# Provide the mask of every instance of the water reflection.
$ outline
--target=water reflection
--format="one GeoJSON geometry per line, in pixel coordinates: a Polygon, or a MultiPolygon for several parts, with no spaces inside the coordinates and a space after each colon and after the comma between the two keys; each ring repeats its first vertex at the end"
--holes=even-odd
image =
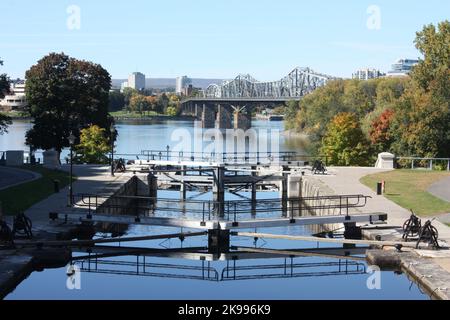
{"type": "Polygon", "coordinates": [[[366,274],[366,266],[364,262],[364,257],[349,256],[349,254],[364,254],[365,248],[346,249],[328,248],[309,250],[299,249],[289,250],[289,254],[279,250],[275,250],[258,253],[244,251],[227,253],[222,255],[211,254],[200,248],[160,249],[152,249],[138,250],[134,248],[118,248],[96,247],[89,251],[89,255],[74,257],[71,263],[78,266],[81,272],[148,277],[176,278],[209,281],[221,281],[252,280],[277,278],[315,277],[361,275],[366,274]],[[297,257],[320,256],[327,257],[327,252],[332,252],[334,257],[341,255],[341,259],[329,260],[321,260],[313,259],[309,261],[297,257]],[[183,259],[183,263],[155,263],[151,257],[183,259]],[[119,250],[125,253],[116,255],[111,253],[119,250]],[[125,252],[137,252],[133,257],[125,252]],[[214,263],[219,260],[226,263],[214,263]]]}

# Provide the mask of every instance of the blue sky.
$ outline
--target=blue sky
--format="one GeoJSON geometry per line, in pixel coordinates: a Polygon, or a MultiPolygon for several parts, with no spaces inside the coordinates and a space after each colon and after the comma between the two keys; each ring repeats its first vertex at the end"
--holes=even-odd
{"type": "Polygon", "coordinates": [[[23,77],[26,70],[45,54],[55,51],[102,64],[114,78],[125,78],[132,71],[141,71],[149,77],[174,77],[180,75],[188,75],[192,77],[231,78],[240,73],[250,73],[258,80],[278,80],[296,66],[310,67],[319,72],[342,77],[350,77],[355,68],[374,67],[387,71],[394,60],[401,57],[418,57],[419,53],[415,49],[413,43],[416,31],[422,29],[423,25],[450,19],[450,0],[409,1],[403,0],[340,0],[305,1],[301,0],[190,0],[141,1],[137,0],[120,1],[102,0],[38,0],[0,0],[0,56],[5,63],[0,72],[7,72],[12,78],[23,77]],[[66,21],[73,16],[66,11],[70,5],[76,5],[80,10],[80,28],[69,29],[66,21]],[[368,20],[379,22],[380,29],[367,27],[368,20]],[[377,14],[368,9],[374,5],[379,9],[379,20],[377,14]]]}

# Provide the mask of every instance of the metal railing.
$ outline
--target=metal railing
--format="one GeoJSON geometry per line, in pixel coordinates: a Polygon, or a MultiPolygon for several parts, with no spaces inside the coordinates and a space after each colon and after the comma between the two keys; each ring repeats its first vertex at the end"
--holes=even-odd
{"type": "Polygon", "coordinates": [[[178,199],[144,197],[146,196],[115,196],[111,197],[88,194],[76,194],[73,200],[77,207],[87,208],[89,217],[98,212],[125,212],[137,216],[154,216],[158,214],[165,214],[165,217],[174,217],[179,218],[189,216],[204,221],[218,221],[223,220],[235,222],[242,221],[243,217],[253,219],[277,215],[294,217],[313,214],[317,211],[332,210],[338,215],[349,215],[350,209],[363,208],[371,197],[360,194],[352,195],[314,196],[310,197],[279,199],[238,200],[229,201],[189,200],[182,201],[178,199]]]}
{"type": "Polygon", "coordinates": [[[431,170],[432,170],[436,167],[435,166],[441,163],[446,170],[450,172],[450,158],[434,158],[408,157],[397,157],[395,158],[396,162],[396,167],[400,166],[399,162],[407,162],[407,167],[410,167],[411,169],[424,168],[431,170]],[[427,165],[422,165],[425,163],[427,165]]]}

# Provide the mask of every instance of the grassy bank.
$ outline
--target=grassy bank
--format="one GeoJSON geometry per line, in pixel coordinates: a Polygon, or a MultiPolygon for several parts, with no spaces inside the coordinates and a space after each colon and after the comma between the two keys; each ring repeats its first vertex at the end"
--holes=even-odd
{"type": "Polygon", "coordinates": [[[414,210],[414,212],[422,216],[430,216],[450,212],[450,203],[440,199],[427,192],[427,189],[434,183],[446,177],[450,177],[450,173],[446,172],[418,170],[396,170],[388,172],[370,175],[362,178],[361,182],[375,191],[377,182],[386,181],[386,186],[385,197],[405,208],[414,210]]]}
{"type": "Polygon", "coordinates": [[[41,174],[43,176],[36,180],[29,182],[0,191],[0,202],[1,200],[4,215],[15,215],[26,210],[35,204],[47,198],[54,193],[54,185],[53,180],[59,180],[60,189],[66,186],[70,183],[70,177],[68,173],[62,171],[49,169],[39,166],[24,166],[20,168],[41,174]]]}
{"type": "Polygon", "coordinates": [[[145,118],[157,116],[162,117],[160,116],[165,116],[164,114],[160,114],[156,112],[152,111],[147,112],[143,113],[133,112],[121,111],[117,111],[115,112],[110,112],[110,115],[116,118],[145,118]]]}
{"type": "Polygon", "coordinates": [[[2,112],[0,111],[2,113],[10,117],[14,120],[24,120],[29,119],[31,118],[30,114],[29,114],[25,112],[20,111],[16,111],[2,112]]]}

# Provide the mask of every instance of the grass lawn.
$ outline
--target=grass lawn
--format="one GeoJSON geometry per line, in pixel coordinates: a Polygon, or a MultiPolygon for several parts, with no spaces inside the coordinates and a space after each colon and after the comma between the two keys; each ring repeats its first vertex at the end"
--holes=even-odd
{"type": "Polygon", "coordinates": [[[0,191],[0,202],[2,203],[3,215],[15,215],[26,210],[35,204],[47,198],[54,193],[54,185],[53,180],[59,180],[60,189],[66,186],[70,183],[70,177],[69,173],[57,170],[47,169],[41,166],[36,166],[26,165],[20,168],[41,174],[43,176],[36,180],[29,182],[0,191]]]}
{"type": "Polygon", "coordinates": [[[386,186],[385,197],[391,200],[401,206],[407,209],[411,209],[417,214],[423,216],[430,216],[442,213],[450,213],[450,203],[440,199],[427,192],[427,189],[434,183],[445,177],[449,177],[450,173],[438,171],[412,170],[396,170],[388,172],[370,175],[362,178],[361,182],[375,191],[377,182],[386,181],[386,186]]]}

